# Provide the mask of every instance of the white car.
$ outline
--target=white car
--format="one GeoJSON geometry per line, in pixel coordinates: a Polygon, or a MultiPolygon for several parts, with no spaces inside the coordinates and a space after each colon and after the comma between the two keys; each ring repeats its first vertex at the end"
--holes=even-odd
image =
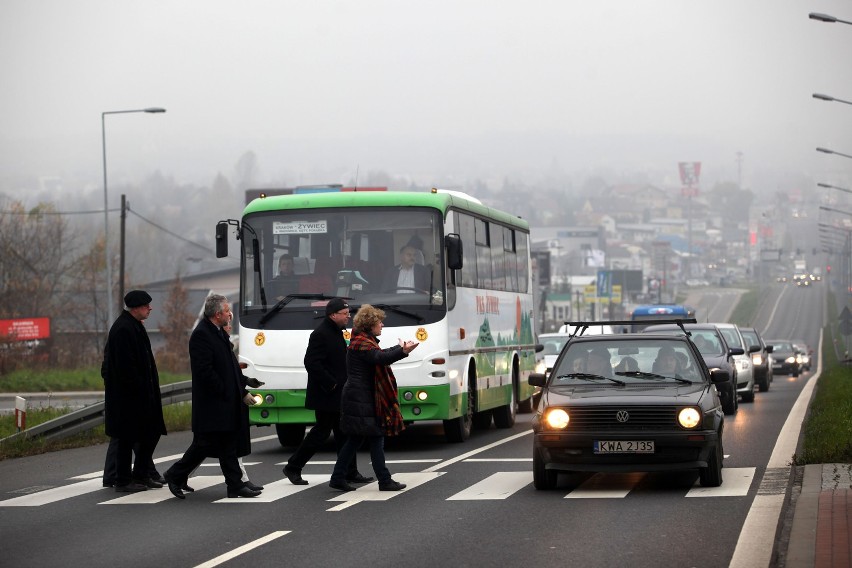
{"type": "Polygon", "coordinates": [[[759,350],[759,346],[750,347],[744,339],[738,328],[735,324],[725,323],[716,323],[715,325],[723,335],[729,347],[739,347],[744,350],[744,354],[733,356],[737,366],[737,392],[741,397],[744,402],[753,402],[755,394],[754,389],[755,384],[754,379],[754,369],[751,357],[751,353],[759,350]]]}
{"type": "Polygon", "coordinates": [[[538,335],[538,342],[544,346],[543,350],[536,354],[537,361],[536,366],[536,372],[545,374],[549,374],[552,369],[556,359],[567,342],[569,338],[569,334],[563,333],[546,333],[538,335]]]}

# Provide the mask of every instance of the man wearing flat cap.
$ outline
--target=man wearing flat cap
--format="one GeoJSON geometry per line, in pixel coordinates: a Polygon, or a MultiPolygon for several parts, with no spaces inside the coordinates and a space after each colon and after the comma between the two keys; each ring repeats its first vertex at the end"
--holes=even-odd
{"type": "MultiPolygon", "coordinates": [[[[105,386],[105,433],[111,437],[104,474],[111,468],[110,455],[114,453],[114,484],[116,492],[134,492],[163,486],[160,481],[151,478],[153,467],[153,454],[160,436],[166,434],[163,416],[158,374],[149,338],[143,323],[151,313],[151,296],[143,290],[132,290],[125,295],[124,302],[126,307],[111,326],[104,350],[104,359],[101,370],[105,386]],[[131,471],[132,456],[135,451],[136,459],[131,471]]],[[[105,476],[104,485],[109,485],[105,476]]]]}
{"type": "MultiPolygon", "coordinates": [[[[350,308],[347,302],[340,298],[332,298],[325,307],[325,317],[310,336],[304,360],[304,364],[308,374],[305,407],[315,411],[316,423],[283,468],[283,472],[290,482],[297,485],[304,485],[309,483],[301,477],[301,470],[333,432],[338,453],[346,438],[339,426],[340,416],[341,392],[347,377],[346,366],[347,343],[342,334],[350,319],[350,308]]],[[[358,472],[355,458],[352,459],[346,478],[349,483],[369,483],[374,478],[364,476],[358,472]]]]}

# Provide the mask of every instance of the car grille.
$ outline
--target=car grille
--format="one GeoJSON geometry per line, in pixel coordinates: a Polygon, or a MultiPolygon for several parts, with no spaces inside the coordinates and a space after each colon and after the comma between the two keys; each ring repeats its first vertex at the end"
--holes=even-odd
{"type": "Polygon", "coordinates": [[[652,430],[679,430],[676,419],[677,408],[673,406],[645,406],[641,407],[612,405],[614,406],[575,407],[567,408],[570,418],[570,430],[575,431],[598,431],[602,430],[621,431],[652,430]],[[617,419],[620,412],[626,412],[628,416],[627,420],[622,422],[617,419]]]}

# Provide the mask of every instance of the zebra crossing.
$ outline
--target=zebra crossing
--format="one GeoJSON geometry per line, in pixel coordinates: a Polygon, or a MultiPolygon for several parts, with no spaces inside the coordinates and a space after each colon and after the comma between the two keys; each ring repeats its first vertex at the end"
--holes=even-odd
{"type": "MultiPolygon", "coordinates": [[[[403,498],[406,493],[415,491],[422,485],[433,482],[448,473],[429,469],[418,472],[399,472],[394,474],[395,479],[408,485],[402,492],[380,492],[376,482],[361,486],[355,491],[343,492],[327,498],[329,474],[303,474],[309,485],[293,485],[285,478],[264,484],[265,488],[260,496],[250,499],[213,498],[212,503],[247,506],[255,506],[276,502],[304,492],[319,489],[326,493],[326,501],[332,504],[328,511],[341,511],[359,503],[403,498]]],[[[175,498],[166,487],[135,493],[121,495],[102,487],[100,471],[73,477],[70,484],[32,492],[0,501],[0,507],[37,507],[90,494],[103,490],[105,499],[98,505],[155,505],[175,498]]],[[[620,474],[597,473],[590,476],[577,486],[564,489],[563,499],[626,499],[634,492],[653,491],[653,488],[643,488],[641,484],[648,474],[642,473],[620,474]]],[[[506,500],[530,486],[533,480],[531,470],[494,472],[462,490],[443,498],[447,501],[492,501],[506,500]]],[[[687,498],[742,497],[747,495],[756,474],[756,467],[728,468],[723,469],[724,482],[719,488],[701,487],[697,482],[683,494],[687,498]]],[[[224,491],[222,474],[205,475],[201,468],[188,482],[195,490],[190,499],[209,499],[209,495],[221,496],[224,491]]],[[[202,469],[219,468],[217,463],[204,463],[202,469]]],[[[528,460],[494,460],[499,461],[532,461],[528,460]]],[[[317,461],[314,465],[331,464],[317,461]]],[[[243,465],[258,465],[258,461],[243,465]]],[[[156,461],[167,461],[171,456],[156,461]]],[[[558,488],[551,493],[560,493],[558,488]]]]}

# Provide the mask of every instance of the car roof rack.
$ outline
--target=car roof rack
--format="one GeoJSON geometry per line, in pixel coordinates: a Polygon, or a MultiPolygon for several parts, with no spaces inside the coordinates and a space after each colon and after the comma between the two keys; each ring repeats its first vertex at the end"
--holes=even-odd
{"type": "Polygon", "coordinates": [[[565,321],[564,325],[574,327],[574,332],[568,335],[571,339],[577,336],[582,336],[589,327],[600,326],[630,326],[638,324],[647,325],[670,324],[676,324],[688,336],[692,335],[684,328],[684,324],[694,324],[698,321],[694,318],[679,318],[665,319],[664,318],[651,320],[618,320],[596,321],[582,321],[576,322],[565,321]]]}

